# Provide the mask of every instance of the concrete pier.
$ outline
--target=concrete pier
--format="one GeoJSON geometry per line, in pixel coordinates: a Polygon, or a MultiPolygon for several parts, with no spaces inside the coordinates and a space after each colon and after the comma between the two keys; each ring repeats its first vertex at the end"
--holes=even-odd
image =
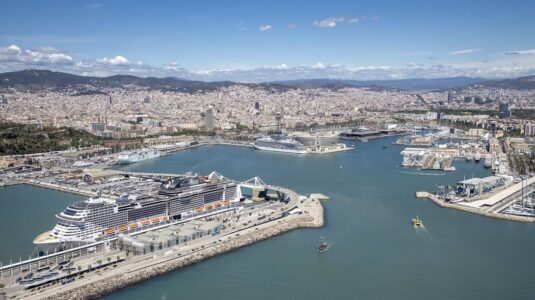
{"type": "Polygon", "coordinates": [[[488,217],[505,220],[521,222],[535,222],[535,218],[530,217],[505,214],[493,211],[483,210],[482,209],[459,204],[449,203],[428,192],[417,192],[416,195],[417,198],[426,198],[431,200],[438,205],[445,208],[449,208],[481,215],[488,217]]]}
{"type": "MultiPolygon", "coordinates": [[[[30,295],[25,299],[94,299],[153,277],[159,276],[202,261],[252,244],[289,231],[300,228],[315,228],[322,227],[324,223],[323,214],[323,208],[319,200],[309,198],[302,206],[307,212],[306,214],[286,217],[268,222],[261,225],[245,229],[238,234],[234,234],[230,237],[219,239],[219,242],[184,255],[168,255],[156,253],[136,263],[127,263],[109,272],[75,282],[67,286],[62,286],[30,295]]],[[[161,250],[165,253],[170,251],[161,250]]]]}

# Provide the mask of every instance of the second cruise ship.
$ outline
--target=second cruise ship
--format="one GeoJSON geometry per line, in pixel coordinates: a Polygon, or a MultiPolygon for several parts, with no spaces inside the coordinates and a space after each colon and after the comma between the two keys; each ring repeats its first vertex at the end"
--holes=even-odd
{"type": "Polygon", "coordinates": [[[280,152],[299,154],[306,154],[307,152],[303,144],[282,134],[274,135],[257,139],[254,144],[255,148],[260,150],[280,152]]]}
{"type": "Polygon", "coordinates": [[[159,151],[151,149],[141,149],[143,150],[127,152],[120,154],[117,158],[117,163],[120,164],[128,164],[138,162],[144,160],[160,157],[162,155],[159,151]]]}

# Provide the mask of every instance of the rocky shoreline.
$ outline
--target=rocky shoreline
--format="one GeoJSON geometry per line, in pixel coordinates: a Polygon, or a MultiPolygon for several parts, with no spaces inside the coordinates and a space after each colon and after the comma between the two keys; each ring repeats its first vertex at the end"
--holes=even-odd
{"type": "Polygon", "coordinates": [[[234,238],[207,249],[198,252],[183,259],[168,262],[134,272],[120,274],[109,277],[105,277],[101,280],[83,285],[67,291],[61,292],[45,299],[93,299],[101,297],[123,288],[125,288],[148,279],[159,276],[202,261],[246,246],[298,228],[317,228],[323,226],[323,206],[318,202],[320,218],[316,219],[310,216],[306,216],[290,219],[239,237],[234,238]]]}

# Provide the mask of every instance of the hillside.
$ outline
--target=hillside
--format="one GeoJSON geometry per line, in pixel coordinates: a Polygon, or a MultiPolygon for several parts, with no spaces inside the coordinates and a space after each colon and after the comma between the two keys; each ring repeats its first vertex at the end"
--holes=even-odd
{"type": "Polygon", "coordinates": [[[0,155],[27,154],[63,150],[66,150],[72,147],[82,147],[100,144],[100,138],[84,131],[66,127],[62,128],[58,128],[45,126],[41,129],[39,126],[31,124],[0,123],[0,155]]]}

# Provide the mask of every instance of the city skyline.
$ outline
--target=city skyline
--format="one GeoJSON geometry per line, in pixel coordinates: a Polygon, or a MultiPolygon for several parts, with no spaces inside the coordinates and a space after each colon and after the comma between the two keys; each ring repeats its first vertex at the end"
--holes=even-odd
{"type": "Polygon", "coordinates": [[[32,68],[47,69],[85,75],[104,76],[118,74],[164,77],[168,76],[206,81],[229,80],[245,82],[318,78],[370,80],[381,79],[432,78],[463,76],[491,78],[508,78],[535,74],[535,42],[529,36],[535,22],[533,3],[521,2],[483,1],[430,3],[419,1],[404,4],[386,0],[375,3],[337,1],[327,4],[318,1],[285,3],[281,2],[255,3],[236,1],[149,4],[138,1],[66,1],[46,2],[31,1],[23,3],[8,2],[0,14],[0,24],[4,30],[0,34],[0,72],[32,68]]]}

